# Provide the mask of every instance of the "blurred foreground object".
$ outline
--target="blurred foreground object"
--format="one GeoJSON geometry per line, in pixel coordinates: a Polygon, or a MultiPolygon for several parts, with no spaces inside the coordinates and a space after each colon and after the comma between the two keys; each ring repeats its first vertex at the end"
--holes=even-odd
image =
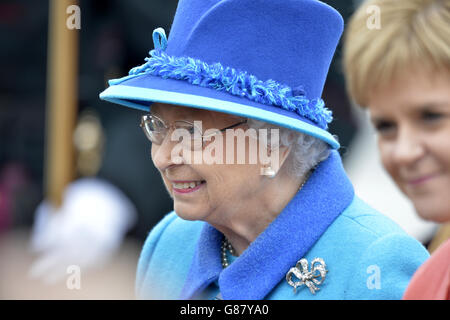
{"type": "Polygon", "coordinates": [[[63,202],[60,208],[53,207],[49,202],[45,201],[37,208],[31,239],[31,250],[40,255],[30,268],[30,276],[34,278],[40,278],[47,283],[54,283],[67,277],[67,269],[71,266],[77,266],[83,271],[90,269],[103,267],[117,252],[128,230],[132,227],[136,220],[136,211],[134,206],[122,192],[108,182],[93,178],[84,178],[70,184],[66,189],[63,198],[63,202]]]}
{"type": "Polygon", "coordinates": [[[73,142],[77,152],[76,161],[76,168],[78,173],[82,176],[95,176],[98,172],[102,163],[103,146],[104,144],[105,136],[101,122],[97,113],[92,109],[88,109],[87,111],[83,111],[80,116],[75,129],[73,137],[73,142]]]}

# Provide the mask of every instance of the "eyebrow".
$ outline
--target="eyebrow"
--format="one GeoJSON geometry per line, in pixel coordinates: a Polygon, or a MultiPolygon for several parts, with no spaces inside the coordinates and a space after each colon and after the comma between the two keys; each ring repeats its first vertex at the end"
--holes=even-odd
{"type": "Polygon", "coordinates": [[[412,116],[419,115],[425,112],[437,112],[442,113],[440,112],[450,111],[450,109],[444,107],[449,106],[449,102],[436,101],[438,102],[433,102],[421,104],[414,105],[408,110],[408,114],[412,116]],[[444,109],[449,109],[447,110],[444,109]]]}
{"type": "Polygon", "coordinates": [[[422,111],[432,109],[440,109],[442,108],[450,105],[450,103],[445,101],[437,101],[433,102],[429,102],[420,104],[412,105],[411,112],[422,111]]]}
{"type": "Polygon", "coordinates": [[[373,125],[376,125],[382,123],[391,122],[396,120],[392,120],[388,118],[380,117],[370,117],[370,120],[373,125]]]}
{"type": "MultiPolygon", "coordinates": [[[[155,116],[162,120],[163,122],[168,123],[166,119],[159,114],[155,112],[150,111],[150,115],[155,116]]],[[[198,119],[194,119],[191,117],[187,118],[186,120],[186,118],[175,120],[176,121],[185,121],[194,124],[194,121],[199,121],[198,119]]]]}
{"type": "MultiPolygon", "coordinates": [[[[426,111],[432,109],[441,109],[450,105],[449,102],[440,101],[438,102],[433,102],[421,104],[412,105],[408,107],[408,113],[413,113],[426,111]]],[[[382,116],[378,116],[374,115],[371,113],[369,118],[373,121],[378,120],[376,121],[385,120],[386,118],[382,116]]]]}

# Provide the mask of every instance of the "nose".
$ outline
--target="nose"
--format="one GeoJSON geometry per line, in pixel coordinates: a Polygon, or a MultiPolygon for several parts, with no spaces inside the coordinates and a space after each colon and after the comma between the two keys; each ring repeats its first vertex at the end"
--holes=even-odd
{"type": "Polygon", "coordinates": [[[421,140],[421,138],[416,132],[412,132],[406,128],[399,131],[394,151],[394,159],[398,164],[407,166],[415,163],[424,155],[425,151],[424,145],[421,140]]]}
{"type": "Polygon", "coordinates": [[[163,172],[167,168],[174,165],[182,163],[182,158],[180,153],[181,151],[176,141],[171,141],[168,134],[160,145],[152,144],[151,151],[152,160],[156,168],[163,172]]]}

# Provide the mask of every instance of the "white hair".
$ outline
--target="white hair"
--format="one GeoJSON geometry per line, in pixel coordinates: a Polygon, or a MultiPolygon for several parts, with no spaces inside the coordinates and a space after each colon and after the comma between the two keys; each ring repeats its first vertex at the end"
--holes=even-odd
{"type": "MultiPolygon", "coordinates": [[[[248,126],[256,130],[263,129],[267,129],[268,134],[270,129],[279,129],[279,146],[291,147],[290,153],[283,166],[287,166],[288,174],[292,175],[297,178],[301,178],[310,170],[323,160],[327,159],[330,153],[330,148],[327,143],[310,135],[306,134],[283,127],[275,125],[265,122],[249,118],[247,122],[248,126]]],[[[267,145],[270,146],[272,142],[270,140],[270,134],[268,135],[267,145]]],[[[278,145],[275,141],[274,146],[278,145]]]]}

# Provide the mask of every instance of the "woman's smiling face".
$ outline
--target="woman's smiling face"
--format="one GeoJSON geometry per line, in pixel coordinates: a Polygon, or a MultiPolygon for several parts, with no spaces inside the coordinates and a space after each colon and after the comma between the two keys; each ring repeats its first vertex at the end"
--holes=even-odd
{"type": "MultiPolygon", "coordinates": [[[[261,185],[260,164],[229,164],[225,164],[190,163],[186,161],[177,164],[171,155],[177,142],[170,139],[171,130],[168,135],[160,145],[152,144],[151,154],[155,166],[160,172],[165,185],[174,202],[174,209],[181,218],[188,220],[200,220],[217,223],[221,223],[220,219],[229,219],[233,217],[225,217],[218,214],[232,206],[236,206],[236,212],[242,212],[241,206],[245,206],[248,200],[254,198],[261,185]],[[193,189],[187,189],[185,183],[195,185],[193,189]]],[[[151,106],[151,113],[158,116],[167,124],[171,124],[178,120],[201,121],[203,132],[209,128],[221,129],[242,121],[240,117],[204,110],[156,103],[151,106]]],[[[245,123],[233,129],[246,129],[245,123]]],[[[226,144],[225,134],[222,139],[226,144]]],[[[225,151],[223,157],[227,157],[225,151]]],[[[195,156],[193,151],[191,155],[195,156]]]]}
{"type": "Polygon", "coordinates": [[[382,161],[384,166],[398,186],[413,203],[420,216],[425,219],[440,222],[450,221],[450,73],[445,71],[431,72],[418,68],[413,68],[408,72],[404,73],[389,84],[379,88],[370,94],[368,106],[370,111],[372,121],[378,133],[378,143],[382,161]]]}

